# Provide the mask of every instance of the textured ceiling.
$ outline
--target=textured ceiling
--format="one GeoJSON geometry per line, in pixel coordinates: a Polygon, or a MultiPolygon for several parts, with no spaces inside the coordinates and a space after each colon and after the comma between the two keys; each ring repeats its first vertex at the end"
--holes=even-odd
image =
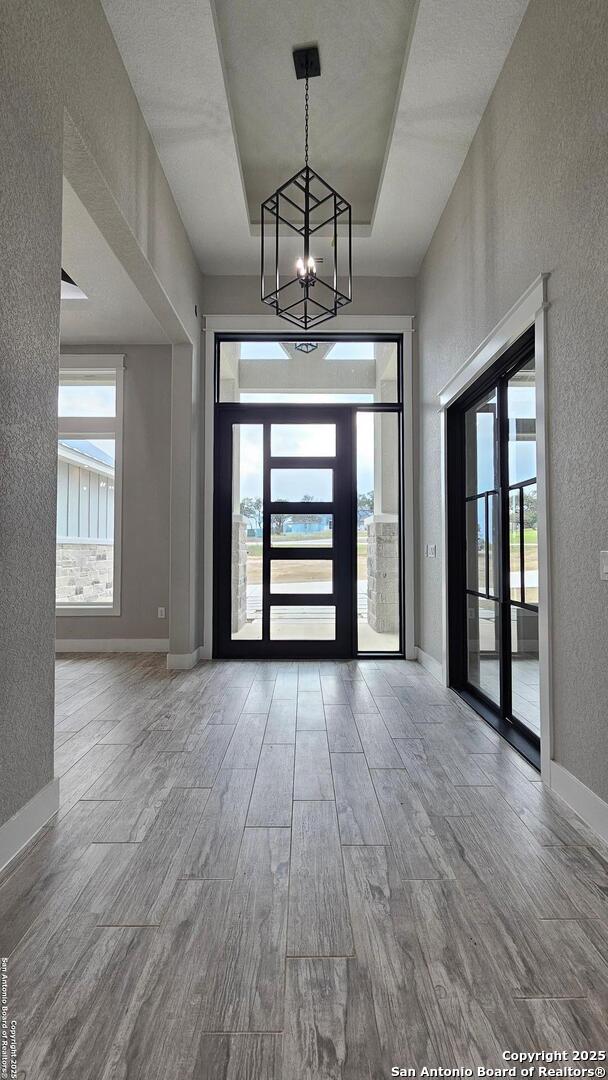
{"type": "Polygon", "coordinates": [[[332,0],[216,0],[216,11],[209,0],[101,0],[204,274],[253,274],[258,270],[259,244],[255,223],[259,193],[268,194],[301,163],[302,94],[293,74],[291,47],[312,42],[319,43],[323,75],[312,83],[312,160],[358,209],[359,220],[372,222],[355,230],[354,274],[402,276],[417,273],[529,0],[420,0],[408,35],[410,0],[332,0]]]}
{"type": "Polygon", "coordinates": [[[138,344],[165,343],[167,339],[156,319],[69,184],[64,178],[63,198],[62,266],[87,295],[87,300],[65,300],[61,302],[60,331],[62,345],[91,344],[138,344]]]}
{"type": "Polygon", "coordinates": [[[304,82],[296,80],[291,47],[318,41],[321,61],[321,76],[310,81],[310,158],[312,166],[340,192],[348,191],[355,222],[370,224],[390,134],[414,7],[414,0],[374,0],[373,4],[339,0],[320,6],[317,0],[299,0],[296,4],[268,0],[217,0],[216,11],[227,86],[251,221],[260,221],[260,202],[302,165],[304,148],[304,82]]]}

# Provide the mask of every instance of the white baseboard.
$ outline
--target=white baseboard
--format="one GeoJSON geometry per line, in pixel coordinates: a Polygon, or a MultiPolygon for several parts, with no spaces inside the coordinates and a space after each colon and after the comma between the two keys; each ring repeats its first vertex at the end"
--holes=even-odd
{"type": "Polygon", "coordinates": [[[417,647],[417,660],[422,666],[442,684],[443,684],[443,671],[442,664],[429,654],[425,652],[421,649],[417,647]]]}
{"type": "Polygon", "coordinates": [[[167,658],[167,670],[188,670],[194,667],[200,660],[205,658],[203,654],[204,650],[202,646],[190,653],[176,654],[168,653],[167,658]]]}
{"type": "Polygon", "coordinates": [[[56,639],[55,648],[56,653],[84,652],[139,653],[167,653],[169,648],[169,639],[163,638],[142,639],[128,638],[104,639],[56,639]]]}
{"type": "Polygon", "coordinates": [[[603,840],[608,842],[608,804],[565,768],[556,762],[552,760],[550,776],[551,789],[565,801],[603,840]]]}
{"type": "Polygon", "coordinates": [[[59,806],[59,780],[56,778],[50,782],[35,795],[14,815],[5,824],[0,827],[0,870],[4,869],[33,838],[57,811],[59,806]]]}

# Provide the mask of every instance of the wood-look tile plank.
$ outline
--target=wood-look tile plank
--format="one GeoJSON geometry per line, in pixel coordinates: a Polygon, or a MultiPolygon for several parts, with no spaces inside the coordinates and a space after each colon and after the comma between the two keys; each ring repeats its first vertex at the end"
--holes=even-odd
{"type": "Polygon", "coordinates": [[[587,998],[558,999],[551,1003],[565,1037],[559,1043],[550,1041],[546,1034],[542,1044],[547,1045],[569,1046],[573,1049],[605,1047],[608,1033],[608,1024],[606,1018],[606,1002],[603,996],[588,995],[587,998]]]}
{"type": "Polygon", "coordinates": [[[287,951],[291,956],[345,956],[353,954],[353,945],[335,804],[328,802],[294,802],[290,872],[289,913],[287,951]]]}
{"type": "Polygon", "coordinates": [[[531,836],[528,844],[520,832],[514,843],[500,825],[476,816],[445,819],[460,850],[466,853],[466,862],[473,867],[491,894],[527,916],[548,919],[571,919],[585,914],[588,910],[586,905],[570,899],[562,886],[540,859],[540,854],[547,849],[535,844],[531,836]]]}
{"type": "Polygon", "coordinates": [[[199,1023],[201,1031],[222,1032],[280,1032],[283,1027],[284,1003],[284,971],[286,947],[290,830],[281,828],[246,828],[221,934],[222,940],[221,962],[203,973],[201,988],[202,1002],[199,1023]]]}
{"type": "Polygon", "coordinates": [[[288,700],[295,701],[297,697],[298,681],[298,675],[297,670],[280,671],[276,678],[273,696],[273,702],[279,700],[288,700]]]}
{"type": "Polygon", "coordinates": [[[376,794],[364,754],[331,754],[331,760],[340,833],[342,844],[386,844],[388,840],[376,794]]]}
{"type": "Polygon", "coordinates": [[[59,820],[69,813],[78,801],[84,797],[93,798],[89,793],[99,779],[103,778],[106,772],[122,755],[125,750],[124,746],[104,746],[97,744],[81,757],[60,779],[59,792],[60,809],[57,816],[59,820]]]}
{"type": "Polygon", "coordinates": [[[76,733],[72,734],[68,741],[63,741],[59,748],[55,747],[54,768],[54,777],[61,777],[74,765],[99,741],[99,737],[95,731],[90,731],[87,727],[76,733]]]}
{"type": "Polygon", "coordinates": [[[540,860],[548,869],[555,880],[559,881],[570,898],[574,902],[581,913],[588,917],[596,917],[604,922],[608,922],[608,863],[589,848],[578,846],[560,847],[556,846],[542,848],[539,852],[540,860]]]}
{"type": "Polygon", "coordinates": [[[19,1042],[22,1048],[40,1029],[55,998],[75,964],[91,940],[99,935],[94,915],[71,914],[64,915],[55,910],[49,914],[41,915],[24,936],[11,955],[7,972],[10,1016],[17,1021],[19,1042]]]}
{"type": "Polygon", "coordinates": [[[59,919],[68,912],[96,866],[96,862],[86,858],[95,834],[104,818],[110,813],[113,803],[78,803],[64,819],[43,832],[25,856],[5,879],[0,890],[0,955],[8,956],[36,920],[43,915],[49,919],[59,919]]]}
{"type": "Polygon", "coordinates": [[[333,958],[287,959],[287,968],[285,1032],[283,1042],[283,1076],[295,1080],[378,1080],[386,1076],[368,974],[355,959],[333,958]]]}
{"type": "Polygon", "coordinates": [[[60,1077],[64,1080],[99,1080],[101,1063],[105,1063],[107,1050],[115,1036],[117,1021],[128,1008],[135,987],[146,962],[152,931],[148,928],[100,928],[81,954],[34,1036],[19,1051],[19,1068],[25,1077],[60,1077]]]}
{"type": "Polygon", "coordinates": [[[204,1035],[200,1038],[197,1057],[194,1063],[193,1077],[203,1077],[207,1080],[281,1080],[281,1047],[282,1039],[280,1035],[253,1034],[249,1035],[204,1035]]]}
{"type": "Polygon", "coordinates": [[[354,713],[360,714],[367,713],[376,713],[378,710],[372,694],[363,679],[350,681],[345,679],[344,684],[348,703],[351,707],[354,713]]]}
{"type": "Polygon", "coordinates": [[[412,1068],[450,1063],[449,1040],[429,975],[421,953],[410,908],[389,849],[385,847],[346,847],[344,857],[355,947],[358,963],[368,975],[383,1056],[383,1076],[388,1076],[394,1063],[406,1063],[412,1068]]]}
{"type": "Polygon", "coordinates": [[[363,749],[359,736],[352,711],[349,705],[325,705],[326,725],[329,748],[331,752],[362,753],[363,749]]]}
{"type": "Polygon", "coordinates": [[[294,800],[334,800],[334,792],[327,738],[325,731],[305,731],[297,731],[296,746],[294,788],[294,800]]]}
{"type": "Polygon", "coordinates": [[[259,713],[263,712],[268,713],[272,704],[274,689],[274,681],[254,681],[244,703],[243,711],[247,713],[259,713]]]}
{"type": "Polygon", "coordinates": [[[404,705],[408,708],[420,705],[426,706],[437,705],[450,705],[454,702],[451,693],[430,677],[425,680],[421,680],[415,684],[394,687],[395,694],[404,705]]]}
{"type": "Polygon", "coordinates": [[[453,876],[439,840],[434,831],[431,821],[406,772],[397,770],[372,770],[371,775],[381,811],[401,876],[405,879],[433,879],[453,876]]]}
{"type": "Polygon", "coordinates": [[[82,890],[71,905],[70,911],[77,914],[95,916],[98,923],[102,921],[106,909],[112,902],[124,879],[130,876],[139,844],[130,842],[110,843],[100,843],[95,841],[85,854],[91,865],[91,871],[82,890]]]}
{"type": "Polygon", "coordinates": [[[235,730],[234,725],[209,725],[204,729],[196,746],[190,751],[179,754],[166,753],[160,756],[165,758],[168,765],[172,767],[173,785],[182,788],[212,788],[235,730]]]}
{"type": "MultiPolygon", "coordinates": [[[[576,1047],[562,1021],[554,1001],[543,999],[520,999],[515,1002],[515,1006],[521,1017],[522,1022],[529,1034],[527,1042],[531,1050],[548,1047],[559,1047],[560,1051],[572,1052],[576,1047]]],[[[584,1004],[588,1006],[586,998],[584,1004]]]]}
{"type": "Polygon", "coordinates": [[[582,834],[573,827],[563,815],[559,801],[552,793],[543,788],[535,787],[511,761],[498,760],[498,755],[489,754],[476,756],[475,760],[483,772],[499,791],[506,802],[522,820],[541,845],[584,843],[582,834]]]}
{"type": "Polygon", "coordinates": [[[419,702],[414,702],[408,707],[411,715],[417,724],[446,724],[453,722],[457,726],[463,719],[463,714],[455,704],[426,704],[419,702]]]}
{"type": "MultiPolygon", "coordinates": [[[[65,742],[69,741],[77,733],[72,731],[59,731],[55,730],[54,737],[54,744],[55,756],[57,752],[65,742]]],[[[57,775],[57,769],[55,769],[55,775],[57,775]]]]}
{"type": "Polygon", "coordinates": [[[200,1064],[199,1044],[201,1040],[199,1017],[202,988],[208,981],[210,972],[223,961],[221,931],[231,883],[223,881],[178,881],[165,919],[160,928],[152,928],[146,964],[133,989],[128,1008],[116,1017],[116,1032],[105,1048],[106,1067],[102,1080],[184,1080],[206,1075],[200,1064]]]}
{"type": "MultiPolygon", "coordinates": [[[[477,728],[465,724],[461,726],[444,723],[433,724],[419,723],[413,710],[412,714],[417,736],[425,740],[427,744],[436,752],[438,757],[441,753],[448,755],[452,753],[470,755],[492,753],[493,747],[486,737],[485,732],[481,730],[481,723],[477,728]]],[[[489,729],[489,725],[482,725],[489,729]]]]}
{"type": "Polygon", "coordinates": [[[403,763],[395,745],[379,713],[361,714],[355,712],[354,717],[367,762],[369,768],[403,768],[403,763]]]}
{"type": "Polygon", "coordinates": [[[348,705],[348,700],[343,680],[339,677],[332,675],[327,675],[321,674],[321,689],[323,701],[325,705],[348,705]]]}
{"type": "Polygon", "coordinates": [[[441,1007],[454,1060],[468,1067],[486,1065],[490,1061],[499,1061],[504,1046],[520,1046],[525,1042],[526,1030],[509,994],[505,994],[503,976],[493,965],[483,946],[474,936],[468,919],[465,898],[456,881],[414,881],[406,885],[412,907],[417,936],[433,984],[441,987],[441,1007]]]}
{"type": "Polygon", "coordinates": [[[418,733],[410,714],[399,700],[393,696],[381,696],[374,694],[375,703],[391,737],[396,739],[411,738],[418,738],[418,733]]]}
{"type": "Polygon", "coordinates": [[[99,745],[97,749],[105,751],[113,768],[106,768],[102,774],[86,788],[86,797],[95,800],[116,800],[128,796],[153,790],[157,783],[156,779],[145,780],[147,770],[152,763],[160,764],[159,749],[165,737],[163,733],[155,732],[146,735],[140,743],[133,745],[99,745]]]}
{"type": "Polygon", "coordinates": [[[291,825],[291,815],[293,791],[294,763],[294,747],[287,745],[275,745],[263,744],[247,818],[247,826],[281,827],[291,825]]]}
{"type": "Polygon", "coordinates": [[[447,773],[433,755],[428,753],[422,740],[396,740],[395,744],[401,759],[401,763],[427,812],[441,815],[458,816],[471,812],[457,790],[450,782],[447,773]]]}
{"type": "Polygon", "coordinates": [[[223,761],[223,769],[256,769],[258,762],[267,722],[266,714],[243,713],[237,724],[223,761]]]}
{"type": "Polygon", "coordinates": [[[273,699],[268,715],[268,719],[264,737],[264,743],[278,744],[280,743],[295,744],[296,720],[296,698],[290,699],[273,699]]]}
{"type": "Polygon", "coordinates": [[[320,690],[312,691],[299,691],[297,699],[297,730],[316,730],[325,729],[325,715],[322,697],[320,690]]]}
{"type": "Polygon", "coordinates": [[[148,834],[171,790],[170,772],[156,772],[159,779],[158,786],[149,791],[110,803],[111,810],[95,836],[95,843],[140,843],[148,834]]]}
{"type": "Polygon", "coordinates": [[[210,703],[201,705],[193,703],[190,699],[186,699],[186,703],[184,708],[176,719],[175,724],[158,745],[165,751],[189,751],[196,748],[200,741],[204,730],[211,723],[218,724],[218,714],[210,703]]]}
{"type": "Polygon", "coordinates": [[[303,662],[298,664],[298,692],[320,692],[321,688],[320,679],[320,672],[318,663],[307,663],[303,662]]]}
{"type": "Polygon", "coordinates": [[[366,685],[376,700],[378,696],[393,696],[393,689],[386,676],[380,667],[370,667],[363,670],[363,674],[366,685]]]}
{"type": "Polygon", "coordinates": [[[210,791],[198,788],[190,790],[173,789],[165,801],[146,839],[138,845],[130,865],[131,873],[123,879],[100,919],[101,925],[158,925],[167,911],[173,889],[181,874],[184,858],[200,820],[210,791]]]}
{"type": "Polygon", "coordinates": [[[219,773],[184,859],[181,874],[185,878],[233,878],[235,871],[255,776],[255,770],[235,770],[223,768],[219,773]]]}
{"type": "Polygon", "coordinates": [[[416,729],[418,734],[424,732],[421,741],[428,759],[439,763],[447,776],[450,783],[456,787],[465,786],[491,786],[486,774],[477,763],[475,755],[467,753],[455,740],[448,743],[442,739],[434,739],[432,735],[428,735],[428,726],[417,725],[416,729]]]}
{"type": "MultiPolygon", "coordinates": [[[[235,686],[227,686],[224,690],[220,699],[214,702],[214,707],[209,720],[209,724],[230,725],[235,725],[240,716],[253,691],[247,687],[235,686]]],[[[257,710],[249,711],[265,711],[261,708],[257,710]]]]}

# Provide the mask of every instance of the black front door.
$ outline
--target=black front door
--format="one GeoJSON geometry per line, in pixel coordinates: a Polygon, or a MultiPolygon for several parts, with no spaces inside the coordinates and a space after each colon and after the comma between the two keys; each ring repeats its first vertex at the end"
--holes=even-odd
{"type": "Polygon", "coordinates": [[[215,545],[214,652],[217,656],[241,658],[350,657],[354,652],[355,610],[356,506],[353,475],[355,420],[353,409],[338,405],[221,405],[216,409],[215,462],[215,545]]]}

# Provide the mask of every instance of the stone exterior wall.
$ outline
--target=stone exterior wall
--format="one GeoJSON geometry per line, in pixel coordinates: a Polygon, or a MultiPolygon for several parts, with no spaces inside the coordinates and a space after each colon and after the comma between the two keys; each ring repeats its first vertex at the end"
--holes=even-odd
{"type": "Polygon", "coordinates": [[[378,633],[394,633],[399,631],[399,533],[397,521],[387,521],[375,518],[367,526],[368,542],[367,563],[368,585],[368,625],[378,633]]]}
{"type": "Polygon", "coordinates": [[[231,632],[236,633],[244,626],[247,620],[247,552],[246,539],[247,527],[245,519],[241,515],[233,514],[232,537],[231,570],[232,575],[231,606],[231,632]]]}
{"type": "Polygon", "coordinates": [[[57,543],[56,570],[56,599],[58,603],[71,603],[75,604],[112,602],[114,547],[113,543],[88,543],[80,541],[72,542],[57,543]]]}

